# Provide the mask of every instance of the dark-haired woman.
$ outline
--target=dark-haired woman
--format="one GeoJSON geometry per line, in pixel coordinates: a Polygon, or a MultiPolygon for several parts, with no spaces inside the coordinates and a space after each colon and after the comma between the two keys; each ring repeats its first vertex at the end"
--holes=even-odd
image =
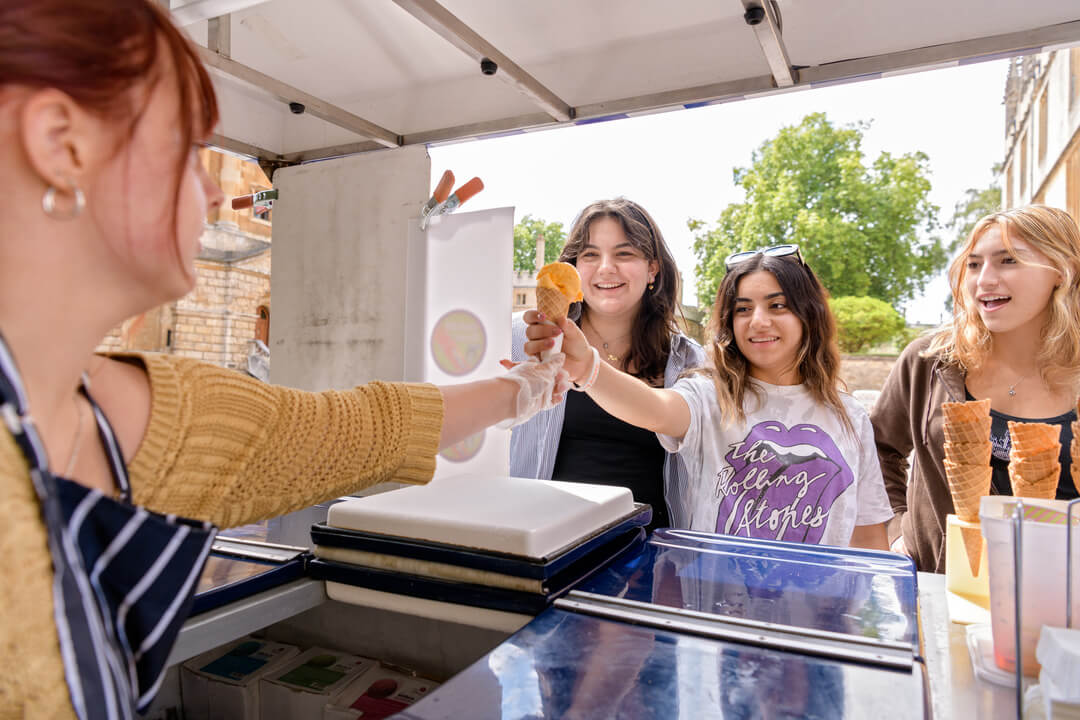
{"type": "MultiPolygon", "coordinates": [[[[700,366],[705,359],[701,346],[678,331],[675,318],[679,302],[679,279],[674,260],[655,221],[640,205],[624,198],[592,202],[576,219],[559,260],[576,265],[582,279],[583,303],[571,307],[571,316],[590,346],[597,348],[601,362],[628,373],[652,387],[671,387],[684,370],[700,366]]],[[[676,454],[665,452],[655,435],[613,417],[584,393],[569,393],[561,404],[514,429],[511,444],[511,474],[515,476],[609,484],[631,488],[636,501],[649,503],[653,509],[652,527],[686,527],[691,509],[686,466],[676,454]]],[[[519,317],[514,321],[512,359],[525,360],[526,322],[519,317]]]]}
{"type": "Polygon", "coordinates": [[[93,353],[111,326],[188,293],[195,285],[194,262],[207,210],[223,202],[196,153],[218,119],[212,84],[194,49],[155,0],[4,0],[0,5],[0,421],[0,550],[6,559],[0,577],[0,718],[132,718],[153,701],[217,526],[239,525],[304,507],[388,479],[422,484],[431,478],[436,450],[500,420],[524,419],[558,397],[559,356],[547,363],[525,363],[501,378],[455,386],[374,383],[343,392],[308,393],[267,385],[238,373],[179,357],[142,354],[110,359],[93,353]]]}
{"type": "MultiPolygon", "coordinates": [[[[708,328],[711,367],[679,379],[671,389],[658,389],[597,360],[595,348],[573,323],[561,323],[566,366],[572,380],[607,411],[633,425],[656,433],[663,447],[684,459],[694,481],[689,529],[774,540],[887,549],[885,524],[892,516],[877,458],[870,418],[856,400],[838,389],[840,360],[834,323],[824,289],[793,244],[730,255],[708,328]]],[[[525,352],[540,353],[561,329],[539,323],[532,311],[525,352]]]]}

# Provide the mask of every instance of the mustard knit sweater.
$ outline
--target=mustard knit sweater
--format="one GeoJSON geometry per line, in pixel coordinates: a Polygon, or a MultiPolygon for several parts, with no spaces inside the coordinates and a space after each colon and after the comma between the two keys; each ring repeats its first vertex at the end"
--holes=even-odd
{"type": "MultiPolygon", "coordinates": [[[[349,391],[305,392],[264,384],[240,373],[173,356],[137,355],[149,374],[152,390],[151,416],[146,433],[129,467],[134,502],[149,509],[209,521],[221,527],[242,525],[299,509],[387,480],[422,484],[432,477],[441,430],[443,407],[441,392],[432,385],[372,383],[349,391]]],[[[38,503],[24,458],[7,430],[0,431],[0,618],[0,718],[73,718],[53,616],[51,559],[38,503]]]]}

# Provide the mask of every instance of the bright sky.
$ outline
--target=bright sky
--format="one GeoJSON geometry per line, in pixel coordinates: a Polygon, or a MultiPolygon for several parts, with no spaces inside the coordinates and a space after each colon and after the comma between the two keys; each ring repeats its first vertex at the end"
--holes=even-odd
{"type": "MultiPolygon", "coordinates": [[[[867,164],[883,150],[895,155],[920,150],[929,155],[932,181],[931,201],[940,207],[939,222],[946,223],[967,187],[985,187],[992,179],[991,168],[1004,154],[1004,86],[1008,61],[995,61],[817,89],[795,91],[702,108],[661,113],[643,117],[430,148],[434,184],[447,167],[453,170],[459,183],[475,175],[483,179],[486,189],[465,207],[474,210],[515,205],[517,221],[526,214],[570,226],[577,212],[592,200],[622,195],[641,203],[657,220],[683,274],[686,287],[684,301],[695,305],[693,237],[685,224],[689,218],[714,221],[728,203],[744,201],[743,191],[733,184],[733,168],[750,166],[752,152],[784,126],[798,124],[807,113],[823,111],[834,124],[873,121],[862,142],[867,164]]],[[[905,309],[909,322],[938,322],[943,318],[947,284],[942,276],[905,309]]]]}

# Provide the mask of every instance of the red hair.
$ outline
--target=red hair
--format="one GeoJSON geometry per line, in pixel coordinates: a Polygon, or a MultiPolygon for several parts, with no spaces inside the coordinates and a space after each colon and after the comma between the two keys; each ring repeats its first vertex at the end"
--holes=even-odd
{"type": "MultiPolygon", "coordinates": [[[[169,68],[175,78],[181,112],[176,121],[186,148],[207,136],[218,121],[218,106],[211,81],[192,43],[174,26],[168,13],[151,0],[1,0],[0,5],[0,88],[11,85],[33,88],[55,88],[67,94],[82,107],[127,128],[126,138],[131,136],[145,108],[146,99],[137,107],[135,90],[143,86],[151,89],[169,68]]],[[[182,152],[177,164],[174,191],[178,195],[188,155],[182,152]]],[[[175,201],[172,222],[175,227],[175,201]]]]}

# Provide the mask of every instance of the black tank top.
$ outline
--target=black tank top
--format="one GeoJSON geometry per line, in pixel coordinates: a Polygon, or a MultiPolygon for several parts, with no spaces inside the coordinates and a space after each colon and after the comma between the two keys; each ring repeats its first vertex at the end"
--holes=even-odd
{"type": "Polygon", "coordinates": [[[603,410],[585,392],[568,392],[565,417],[552,476],[554,480],[572,481],[626,487],[632,491],[635,501],[650,504],[654,515],[648,529],[670,526],[664,494],[664,479],[663,472],[666,455],[654,433],[623,422],[603,410]]]}

